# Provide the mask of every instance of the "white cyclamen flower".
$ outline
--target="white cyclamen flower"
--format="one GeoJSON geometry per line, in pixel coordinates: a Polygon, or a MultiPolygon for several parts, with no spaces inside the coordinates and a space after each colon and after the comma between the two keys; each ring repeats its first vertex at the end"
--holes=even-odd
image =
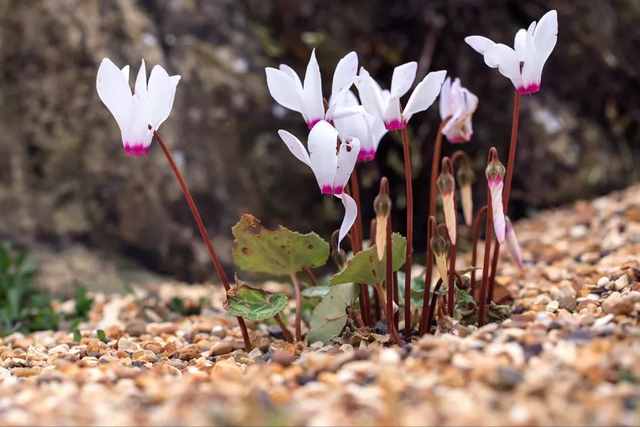
{"type": "Polygon", "coordinates": [[[270,67],[265,68],[268,89],[276,102],[288,109],[301,113],[310,130],[318,122],[322,120],[332,121],[336,118],[356,113],[358,110],[346,111],[338,108],[340,99],[352,85],[356,77],[358,65],[358,60],[356,52],[350,52],[341,59],[336,66],[333,78],[331,95],[327,111],[325,110],[320,69],[315,54],[313,49],[305,74],[303,83],[297,73],[289,66],[281,64],[278,69],[270,67]]]}
{"type": "Polygon", "coordinates": [[[343,191],[355,166],[360,149],[360,141],[355,138],[349,138],[338,142],[338,131],[326,121],[322,120],[314,125],[308,136],[308,151],[297,137],[285,130],[279,130],[278,134],[296,158],[310,167],[315,176],[322,194],[340,198],[345,208],[345,213],[339,232],[339,244],[351,228],[357,216],[357,206],[353,198],[343,191]]]}
{"type": "Polygon", "coordinates": [[[486,64],[492,68],[498,68],[500,73],[511,80],[519,94],[530,94],[538,92],[541,86],[541,75],[545,63],[556,45],[558,32],[557,11],[551,10],[544,15],[537,24],[533,21],[527,30],[521,28],[516,34],[513,48],[501,43],[496,43],[484,36],[469,36],[464,39],[472,48],[483,55],[486,64]]]}
{"type": "Polygon", "coordinates": [[[511,222],[509,218],[505,216],[505,223],[506,237],[507,247],[511,257],[514,262],[520,270],[524,270],[524,265],[523,260],[522,253],[515,231],[511,222]]]}
{"type": "Polygon", "coordinates": [[[501,244],[505,242],[506,224],[502,195],[503,195],[504,179],[505,170],[504,165],[497,159],[490,162],[486,169],[486,176],[491,199],[491,205],[494,229],[497,241],[501,244]]]}
{"type": "Polygon", "coordinates": [[[390,91],[383,90],[364,68],[361,68],[356,84],[364,110],[383,121],[388,130],[399,130],[405,128],[413,114],[427,110],[435,100],[439,93],[446,74],[444,70],[428,73],[415,88],[410,96],[405,107],[401,112],[400,98],[407,93],[413,84],[415,79],[417,68],[417,62],[411,62],[395,67],[392,77],[391,87],[390,91]]]}
{"type": "MultiPolygon", "coordinates": [[[[346,139],[350,137],[357,138],[360,142],[361,146],[358,158],[358,162],[365,162],[374,160],[380,141],[387,131],[384,124],[381,120],[362,109],[359,113],[351,115],[347,117],[335,118],[334,124],[339,133],[341,139],[346,139]]],[[[338,109],[352,109],[360,107],[359,103],[355,95],[352,91],[347,91],[339,102],[338,109]]]]}
{"type": "Polygon", "coordinates": [[[452,83],[448,77],[444,82],[440,95],[440,114],[442,121],[449,119],[442,132],[450,143],[459,143],[468,142],[473,134],[472,117],[478,106],[478,97],[465,88],[461,86],[460,79],[456,78],[452,83]]]}
{"type": "Polygon", "coordinates": [[[109,58],[104,58],[99,67],[96,86],[98,94],[101,100],[114,117],[121,131],[125,154],[132,156],[141,156],[147,154],[155,132],[168,117],[172,109],[177,85],[180,79],[179,75],[169,76],[163,67],[156,65],[152,70],[148,83],[144,59],[142,62],[136,79],[133,94],[129,82],[129,64],[120,70],[109,58]]]}

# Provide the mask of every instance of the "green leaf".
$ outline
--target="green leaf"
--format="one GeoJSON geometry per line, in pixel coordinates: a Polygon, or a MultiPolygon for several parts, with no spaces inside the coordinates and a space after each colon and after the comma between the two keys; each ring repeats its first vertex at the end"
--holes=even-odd
{"type": "Polygon", "coordinates": [[[96,331],[96,335],[99,340],[106,344],[108,344],[109,341],[107,337],[106,336],[105,331],[101,329],[99,329],[96,331]]]}
{"type": "MultiPolygon", "coordinates": [[[[360,283],[373,285],[384,281],[386,273],[386,253],[381,262],[378,259],[375,245],[358,253],[348,260],[343,270],[332,277],[330,281],[331,286],[346,283],[360,283]]],[[[393,260],[392,261],[393,271],[399,270],[405,262],[406,254],[406,238],[395,232],[392,237],[393,260]]]]}
{"type": "Polygon", "coordinates": [[[312,343],[317,341],[326,342],[340,334],[347,321],[347,308],[353,301],[355,297],[355,286],[352,284],[346,284],[342,286],[335,286],[330,288],[329,292],[315,308],[310,319],[310,331],[307,336],[308,343],[312,343]]]}
{"type": "Polygon", "coordinates": [[[300,271],[305,267],[313,268],[323,266],[327,261],[329,254],[329,244],[314,232],[303,234],[289,230],[281,226],[274,230],[265,229],[257,218],[249,214],[244,214],[232,230],[235,239],[233,245],[233,260],[237,267],[246,271],[271,274],[278,276],[286,276],[300,271]]]}
{"type": "Polygon", "coordinates": [[[321,298],[325,296],[329,293],[331,288],[328,286],[312,286],[314,287],[309,287],[302,290],[301,295],[306,298],[321,298]]]}
{"type": "Polygon", "coordinates": [[[229,314],[253,321],[259,321],[271,318],[282,311],[288,305],[288,298],[285,294],[279,293],[271,293],[244,285],[240,285],[239,287],[229,292],[229,296],[225,307],[229,314]]]}
{"type": "Polygon", "coordinates": [[[78,329],[74,329],[73,332],[73,341],[76,342],[80,342],[82,338],[80,331],[78,329]]]}

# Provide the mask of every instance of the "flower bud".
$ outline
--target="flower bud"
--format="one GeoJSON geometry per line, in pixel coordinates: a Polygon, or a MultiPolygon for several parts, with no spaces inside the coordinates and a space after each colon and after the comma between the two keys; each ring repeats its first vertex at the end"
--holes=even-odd
{"type": "Polygon", "coordinates": [[[391,212],[392,204],[391,198],[389,197],[388,190],[388,182],[384,177],[381,183],[379,194],[374,198],[374,210],[376,214],[376,233],[375,240],[377,256],[380,261],[383,259],[386,246],[387,230],[389,216],[391,212]]]}
{"type": "Polygon", "coordinates": [[[431,238],[430,245],[435,258],[436,266],[439,275],[445,285],[447,284],[448,273],[448,258],[450,247],[449,239],[442,232],[440,228],[438,228],[433,238],[431,238]]]}
{"type": "Polygon", "coordinates": [[[452,174],[448,171],[445,168],[438,178],[437,185],[442,199],[445,222],[451,242],[455,245],[456,241],[456,217],[454,199],[455,180],[452,174]]]}
{"type": "Polygon", "coordinates": [[[494,231],[497,239],[500,244],[503,244],[505,240],[505,220],[503,203],[502,198],[503,186],[504,184],[503,179],[505,172],[504,166],[496,157],[494,160],[490,161],[486,169],[486,175],[491,198],[491,205],[493,217],[494,231]]]}

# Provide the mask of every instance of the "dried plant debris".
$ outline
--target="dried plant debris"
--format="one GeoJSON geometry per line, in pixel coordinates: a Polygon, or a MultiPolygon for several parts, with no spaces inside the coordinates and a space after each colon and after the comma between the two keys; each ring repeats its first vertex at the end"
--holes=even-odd
{"type": "MultiPolygon", "coordinates": [[[[599,199],[544,213],[516,224],[526,270],[522,271],[506,256],[497,276],[497,289],[513,295],[510,318],[478,328],[465,321],[473,312],[473,303],[463,297],[455,315],[433,334],[417,338],[403,348],[391,346],[385,330],[358,329],[348,322],[341,336],[316,342],[291,344],[278,337],[277,324],[248,322],[255,348],[247,354],[235,319],[222,310],[225,294],[218,287],[159,284],[153,295],[141,291],[124,295],[90,294],[94,301],[80,330],[78,343],[69,331],[14,332],[0,340],[0,423],[8,425],[172,425],[255,425],[640,425],[640,258],[640,186],[599,199]],[[164,317],[155,312],[176,297],[187,307],[208,299],[197,315],[164,317]],[[160,301],[152,306],[144,303],[153,296],[160,301]]],[[[291,291],[287,284],[265,286],[270,290],[291,291]]],[[[335,285],[311,297],[339,289],[348,290],[348,285],[335,285]]],[[[294,312],[285,310],[280,313],[290,325],[294,312]]],[[[490,316],[501,314],[498,307],[489,311],[490,316]]]]}

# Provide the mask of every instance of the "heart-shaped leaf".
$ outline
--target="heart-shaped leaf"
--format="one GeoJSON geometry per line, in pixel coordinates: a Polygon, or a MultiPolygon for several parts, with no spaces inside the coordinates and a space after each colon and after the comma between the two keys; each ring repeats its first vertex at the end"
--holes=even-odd
{"type": "Polygon", "coordinates": [[[231,290],[228,294],[228,298],[224,306],[230,315],[238,316],[251,321],[262,321],[273,317],[284,309],[288,303],[288,298],[285,294],[279,293],[271,293],[244,285],[240,285],[239,287],[231,290]]]}
{"type": "Polygon", "coordinates": [[[334,286],[330,288],[329,292],[314,309],[310,321],[310,331],[307,336],[308,343],[318,342],[316,341],[326,342],[340,334],[347,321],[347,307],[353,302],[355,295],[353,284],[347,284],[340,286],[334,286]]]}
{"type": "MultiPolygon", "coordinates": [[[[378,258],[375,245],[358,253],[348,260],[343,270],[332,277],[330,281],[331,286],[346,283],[359,283],[373,285],[384,281],[386,273],[386,253],[381,262],[378,258]]],[[[393,256],[392,263],[393,271],[399,270],[405,262],[406,254],[406,238],[395,232],[392,236],[392,244],[393,256]]]]}
{"type": "Polygon", "coordinates": [[[233,259],[236,266],[242,270],[279,276],[286,276],[301,271],[305,267],[313,268],[323,266],[327,261],[329,254],[329,244],[315,233],[301,234],[280,226],[275,230],[269,230],[263,227],[258,219],[249,214],[244,214],[232,230],[235,239],[233,245],[233,259]]]}

